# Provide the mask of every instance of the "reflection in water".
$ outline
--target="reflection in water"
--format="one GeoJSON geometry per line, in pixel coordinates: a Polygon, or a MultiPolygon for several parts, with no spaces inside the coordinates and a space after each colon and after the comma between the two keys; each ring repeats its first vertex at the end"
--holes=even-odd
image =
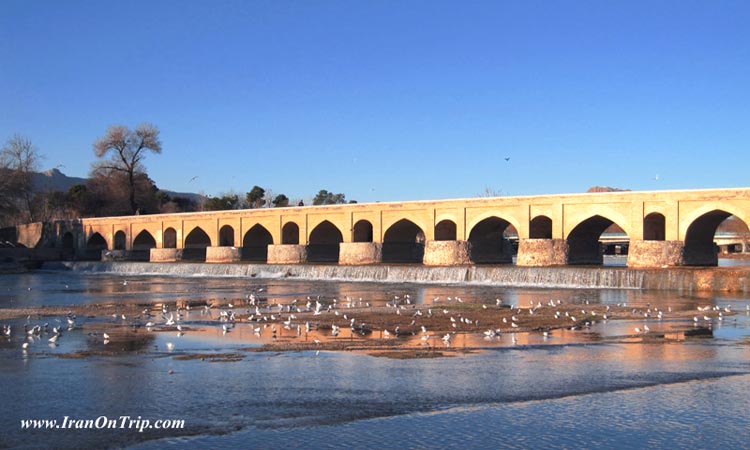
{"type": "MultiPolygon", "coordinates": [[[[55,347],[49,347],[45,336],[27,338],[22,331],[27,319],[8,320],[15,332],[10,339],[0,338],[0,384],[8,387],[0,414],[2,446],[74,448],[196,446],[206,448],[330,447],[339,448],[407,447],[482,448],[577,447],[596,448],[741,447],[747,437],[745,417],[750,376],[750,317],[744,312],[749,300],[739,295],[705,296],[626,290],[500,288],[480,286],[312,282],[281,280],[186,278],[134,276],[123,277],[49,272],[6,277],[0,297],[0,308],[34,305],[67,305],[107,302],[206,304],[257,295],[265,305],[320,298],[326,304],[351,300],[380,304],[407,293],[416,304],[431,306],[460,301],[524,306],[558,299],[567,304],[626,304],[634,308],[691,309],[705,305],[729,306],[740,313],[714,325],[715,338],[680,343],[639,337],[613,342],[611,336],[633,335],[633,328],[648,323],[654,334],[686,324],[675,321],[601,321],[585,331],[554,330],[549,337],[534,331],[515,334],[516,344],[508,333],[486,340],[481,333],[457,334],[450,346],[483,349],[472,354],[433,359],[397,360],[347,352],[254,353],[241,350],[271,342],[330,338],[330,329],[302,332],[277,326],[276,336],[262,324],[238,323],[226,332],[215,322],[221,310],[196,307],[183,313],[184,332],[132,330],[117,317],[77,317],[75,330],[65,331],[55,347]],[[65,416],[89,419],[127,415],[152,419],[169,418],[185,419],[187,427],[181,431],[151,430],[141,433],[125,430],[20,431],[20,419],[58,419],[65,416]],[[105,345],[100,337],[117,323],[122,332],[105,345]],[[200,355],[241,355],[234,358],[200,358],[200,355]],[[96,351],[75,359],[68,356],[87,350],[96,351]],[[30,339],[29,351],[22,353],[21,343],[30,339]],[[120,352],[111,344],[125,342],[120,352]]],[[[418,336],[404,336],[416,346],[423,345],[418,336]]],[[[337,340],[354,339],[344,328],[337,340]]],[[[31,324],[55,318],[29,318],[31,324]]]]}

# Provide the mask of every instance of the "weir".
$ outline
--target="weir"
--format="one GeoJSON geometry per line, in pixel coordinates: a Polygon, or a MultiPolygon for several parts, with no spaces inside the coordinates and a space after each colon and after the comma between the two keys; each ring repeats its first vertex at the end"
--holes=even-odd
{"type": "Polygon", "coordinates": [[[697,291],[750,292],[750,267],[642,269],[618,267],[551,267],[478,266],[430,267],[418,265],[390,265],[384,264],[352,266],[343,266],[332,264],[250,264],[162,263],[158,264],[137,262],[58,262],[45,264],[42,269],[53,270],[72,270],[88,273],[113,273],[127,275],[143,275],[229,277],[272,279],[328,280],[362,282],[472,284],[542,288],[580,288],[635,289],[692,292],[697,291]]]}

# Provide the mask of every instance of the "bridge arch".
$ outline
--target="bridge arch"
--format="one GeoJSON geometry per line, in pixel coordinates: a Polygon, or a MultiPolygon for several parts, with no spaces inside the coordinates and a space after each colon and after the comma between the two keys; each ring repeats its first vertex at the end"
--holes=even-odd
{"type": "Polygon", "coordinates": [[[343,242],[343,236],[340,230],[331,222],[324,220],[311,231],[308,246],[308,261],[313,262],[338,262],[339,258],[339,244],[343,242]]]}
{"type": "Polygon", "coordinates": [[[200,227],[196,225],[188,234],[185,239],[185,243],[183,251],[183,259],[188,260],[194,260],[205,261],[206,257],[206,248],[211,246],[211,240],[207,233],[200,227]]]}
{"type": "Polygon", "coordinates": [[[384,235],[382,250],[382,262],[388,262],[411,263],[421,263],[424,255],[425,233],[418,225],[407,219],[401,219],[389,227],[386,231],[384,235]]]}
{"type": "Polygon", "coordinates": [[[282,244],[287,245],[299,245],[299,236],[300,232],[299,227],[295,222],[287,222],[282,228],[282,244]]]}
{"type": "Polygon", "coordinates": [[[444,219],[436,224],[434,233],[436,241],[449,241],[457,239],[457,226],[455,222],[448,219],[444,219]]]}
{"type": "Polygon", "coordinates": [[[145,261],[149,261],[150,257],[150,248],[156,248],[156,241],[149,231],[143,229],[134,239],[132,245],[132,253],[131,258],[145,261]]]}
{"type": "Polygon", "coordinates": [[[88,238],[86,246],[87,250],[108,250],[108,245],[106,241],[103,236],[99,232],[95,232],[88,238]]]}
{"type": "Polygon", "coordinates": [[[552,219],[544,215],[540,215],[532,219],[529,224],[529,237],[532,239],[552,239],[552,219]]]}
{"type": "Polygon", "coordinates": [[[514,251],[513,245],[507,238],[506,231],[516,231],[516,228],[509,221],[494,215],[492,215],[476,223],[470,230],[468,240],[471,244],[470,258],[472,262],[480,264],[505,263],[511,263],[514,251]]]}
{"type": "Polygon", "coordinates": [[[372,223],[367,220],[362,219],[356,222],[353,228],[353,242],[373,242],[373,227],[372,223]]]}
{"type": "MultiPolygon", "coordinates": [[[[687,228],[684,243],[684,248],[683,252],[685,265],[704,266],[713,266],[718,264],[718,248],[714,241],[715,235],[719,225],[733,215],[729,212],[720,209],[716,209],[705,213],[694,219],[687,228]]],[[[747,223],[738,217],[736,218],[747,227],[747,223]]]]}
{"type": "Polygon", "coordinates": [[[575,265],[580,265],[584,264],[593,265],[599,265],[603,264],[603,250],[600,240],[602,234],[613,225],[622,228],[612,220],[606,217],[599,215],[595,215],[580,222],[571,230],[566,239],[568,247],[568,264],[575,265]]]}
{"type": "Polygon", "coordinates": [[[251,261],[263,262],[267,261],[268,249],[268,245],[273,245],[273,238],[270,232],[263,226],[259,224],[256,224],[246,232],[243,239],[242,260],[251,261]]]}
{"type": "Polygon", "coordinates": [[[115,233],[114,238],[114,250],[124,250],[126,249],[127,241],[127,237],[125,232],[121,230],[119,230],[115,233]]]}
{"type": "Polygon", "coordinates": [[[143,229],[135,238],[133,241],[132,249],[136,251],[143,250],[149,250],[156,247],[156,241],[149,231],[143,229]]]}
{"type": "Polygon", "coordinates": [[[649,241],[664,241],[666,238],[666,219],[664,215],[657,212],[653,212],[644,217],[643,222],[643,239],[649,241]]]}
{"type": "Polygon", "coordinates": [[[163,239],[163,248],[177,248],[177,233],[175,229],[171,227],[169,227],[164,230],[163,239]]]}
{"type": "Polygon", "coordinates": [[[220,228],[219,233],[219,246],[223,246],[234,247],[234,228],[230,225],[225,225],[220,228]]]}

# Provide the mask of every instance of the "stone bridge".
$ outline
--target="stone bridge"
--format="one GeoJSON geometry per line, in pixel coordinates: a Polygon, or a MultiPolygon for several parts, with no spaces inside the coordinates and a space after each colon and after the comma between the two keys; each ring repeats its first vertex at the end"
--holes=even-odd
{"type": "Polygon", "coordinates": [[[717,264],[717,251],[714,235],[719,224],[733,214],[746,224],[750,223],[750,188],[727,189],[571,194],[295,207],[80,219],[73,227],[59,227],[56,246],[72,247],[80,255],[85,253],[158,262],[184,260],[215,262],[249,261],[273,264],[324,262],[344,264],[421,263],[428,265],[449,265],[510,263],[516,253],[516,264],[522,266],[547,266],[577,264],[601,264],[603,260],[600,236],[614,223],[626,233],[629,241],[628,267],[652,267],[717,264]]]}

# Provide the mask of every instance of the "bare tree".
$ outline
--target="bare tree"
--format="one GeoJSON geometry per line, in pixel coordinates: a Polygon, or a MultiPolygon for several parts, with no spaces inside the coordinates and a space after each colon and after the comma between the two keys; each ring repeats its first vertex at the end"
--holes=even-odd
{"type": "Polygon", "coordinates": [[[476,196],[481,197],[498,197],[502,196],[502,191],[491,187],[489,185],[485,186],[483,192],[480,193],[476,196]]]}
{"type": "Polygon", "coordinates": [[[99,158],[104,158],[107,154],[111,154],[110,160],[99,163],[97,168],[112,172],[118,172],[126,175],[128,188],[128,198],[132,214],[138,212],[138,206],[136,202],[136,187],[137,175],[145,172],[142,162],[146,155],[147,150],[160,155],[162,148],[158,128],[151,124],[144,123],[131,130],[125,126],[118,125],[110,126],[104,136],[96,140],[93,146],[95,155],[99,158]]]}
{"type": "Polygon", "coordinates": [[[0,168],[3,172],[0,176],[0,205],[8,212],[17,211],[23,215],[18,218],[33,223],[36,219],[33,198],[34,194],[33,190],[32,175],[37,169],[41,157],[32,142],[28,139],[16,134],[7,141],[0,152],[0,168]]]}

